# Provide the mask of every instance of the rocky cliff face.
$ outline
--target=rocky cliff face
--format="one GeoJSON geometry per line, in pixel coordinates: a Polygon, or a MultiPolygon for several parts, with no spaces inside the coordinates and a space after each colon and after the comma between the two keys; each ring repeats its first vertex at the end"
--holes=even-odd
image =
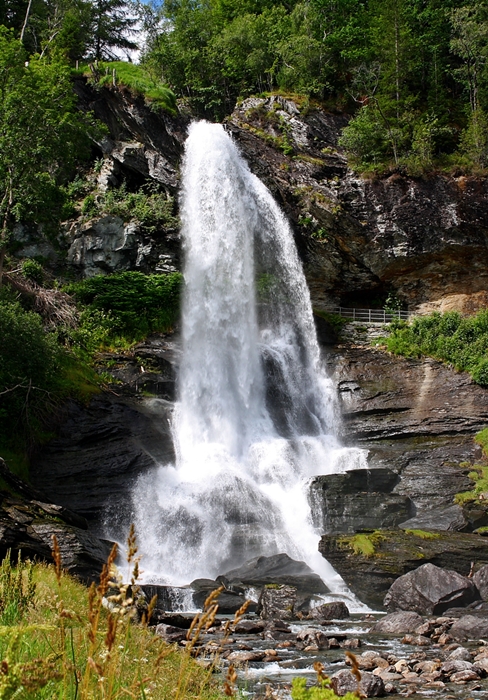
{"type": "MultiPolygon", "coordinates": [[[[372,181],[355,176],[337,142],[348,117],[315,109],[300,111],[296,104],[280,97],[247,99],[238,106],[225,125],[235,138],[253,171],[265,182],[291,219],[315,307],[320,308],[342,305],[368,306],[393,291],[413,310],[458,309],[470,312],[488,303],[488,182],[485,178],[449,177],[438,174],[417,178],[396,175],[372,181]]],[[[80,79],[74,83],[82,108],[92,112],[108,126],[109,133],[97,146],[105,160],[98,179],[102,190],[125,179],[137,185],[147,179],[155,180],[173,195],[178,191],[179,169],[189,119],[152,111],[140,97],[108,88],[96,90],[80,79]]],[[[160,236],[144,236],[135,222],[125,226],[121,222],[98,221],[82,227],[73,223],[67,232],[68,262],[86,274],[137,267],[148,271],[178,265],[179,249],[176,232],[159,232],[160,236]]]]}

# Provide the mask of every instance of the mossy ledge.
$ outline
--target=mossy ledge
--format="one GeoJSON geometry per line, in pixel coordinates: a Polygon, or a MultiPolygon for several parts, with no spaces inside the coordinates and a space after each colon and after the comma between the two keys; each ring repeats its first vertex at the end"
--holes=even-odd
{"type": "Polygon", "coordinates": [[[488,562],[488,539],[477,534],[445,531],[403,530],[399,529],[366,531],[352,535],[334,534],[323,535],[319,545],[320,552],[337,570],[354,593],[362,600],[375,609],[383,609],[383,596],[396,578],[424,564],[429,562],[441,567],[455,570],[464,575],[468,574],[474,561],[476,570],[488,562]]]}

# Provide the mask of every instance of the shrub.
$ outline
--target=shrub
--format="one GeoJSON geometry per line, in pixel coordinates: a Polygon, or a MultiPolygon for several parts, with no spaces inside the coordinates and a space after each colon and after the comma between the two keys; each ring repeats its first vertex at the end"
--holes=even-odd
{"type": "Polygon", "coordinates": [[[44,331],[39,315],[33,312],[25,311],[17,301],[5,300],[0,299],[0,441],[9,441],[15,432],[23,432],[29,427],[38,422],[57,387],[62,360],[63,351],[57,343],[55,336],[44,331]]]}
{"type": "Polygon", "coordinates": [[[125,341],[139,341],[151,332],[171,330],[178,318],[182,275],[178,273],[145,275],[139,272],[128,271],[107,276],[98,276],[69,286],[68,291],[73,294],[77,301],[87,306],[81,317],[82,322],[79,330],[72,333],[73,339],[91,351],[125,341]]]}
{"type": "Polygon", "coordinates": [[[414,318],[409,324],[395,323],[390,325],[391,335],[382,341],[390,352],[408,357],[416,358],[426,355],[452,365],[459,370],[469,372],[475,382],[483,386],[488,386],[488,309],[484,309],[474,316],[463,318],[458,312],[434,313],[428,316],[414,318]]]}

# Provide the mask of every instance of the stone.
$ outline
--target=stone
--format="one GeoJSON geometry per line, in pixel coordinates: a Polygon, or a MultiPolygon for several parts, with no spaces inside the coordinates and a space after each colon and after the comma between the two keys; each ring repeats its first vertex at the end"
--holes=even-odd
{"type": "Polygon", "coordinates": [[[475,681],[479,679],[479,674],[474,670],[469,670],[461,671],[454,673],[450,678],[450,682],[455,683],[463,684],[470,681],[475,681]]]}
{"type": "Polygon", "coordinates": [[[296,640],[305,647],[312,645],[317,649],[327,649],[329,645],[327,636],[319,629],[309,627],[302,629],[297,633],[296,640]]]}
{"type": "Polygon", "coordinates": [[[310,618],[319,621],[327,621],[335,619],[346,619],[350,616],[349,610],[344,602],[336,601],[337,602],[326,603],[312,608],[309,615],[310,618]]]}
{"type": "Polygon", "coordinates": [[[263,620],[240,620],[234,628],[234,634],[257,634],[261,633],[264,629],[266,624],[263,620]]]}
{"type": "Polygon", "coordinates": [[[259,662],[263,661],[267,654],[263,651],[233,651],[227,658],[228,661],[236,665],[240,665],[253,662],[259,662]]]}
{"type": "Polygon", "coordinates": [[[385,692],[384,682],[380,677],[367,672],[361,673],[361,680],[359,684],[352,672],[347,670],[342,670],[335,673],[330,677],[331,687],[337,695],[342,696],[349,692],[353,693],[359,690],[363,697],[380,697],[384,696],[385,692]]]}
{"type": "Polygon", "coordinates": [[[187,636],[187,630],[172,626],[167,624],[162,623],[155,626],[154,631],[156,635],[162,638],[170,644],[174,643],[178,643],[186,640],[187,636]]]}
{"type": "Polygon", "coordinates": [[[262,619],[267,620],[277,619],[290,620],[295,619],[294,607],[297,599],[297,588],[290,586],[281,585],[276,588],[272,588],[264,587],[261,593],[258,604],[258,610],[262,619]]]}
{"type": "Polygon", "coordinates": [[[451,659],[442,664],[440,669],[441,673],[448,678],[454,674],[461,671],[472,670],[474,665],[471,662],[460,659],[451,659]]]}
{"type": "Polygon", "coordinates": [[[402,610],[414,611],[425,614],[439,614],[456,604],[462,606],[466,606],[479,598],[479,593],[471,580],[453,571],[440,568],[432,564],[425,564],[415,570],[399,578],[393,583],[385,597],[384,603],[389,611],[402,610]]]}
{"type": "Polygon", "coordinates": [[[409,497],[391,492],[400,480],[396,473],[386,467],[376,469],[354,469],[339,473],[315,477],[310,486],[309,499],[315,526],[324,533],[351,533],[362,530],[394,527],[413,514],[413,505],[409,497]]]}
{"type": "Polygon", "coordinates": [[[471,663],[473,658],[470,652],[465,648],[461,646],[449,653],[447,660],[453,660],[453,659],[466,661],[471,663]]]}
{"type": "Polygon", "coordinates": [[[371,633],[402,634],[413,632],[423,623],[423,619],[418,613],[410,611],[397,611],[399,612],[390,613],[385,616],[375,623],[370,630],[371,633]]]}
{"type": "Polygon", "coordinates": [[[480,568],[473,576],[473,582],[476,586],[480,594],[482,600],[488,600],[488,564],[480,568]]]}
{"type": "Polygon", "coordinates": [[[283,584],[289,586],[296,587],[302,595],[308,594],[327,593],[327,588],[320,577],[305,563],[291,559],[288,555],[283,553],[267,557],[261,556],[251,560],[239,568],[228,571],[224,575],[230,584],[260,587],[271,584],[283,584]]]}
{"type": "Polygon", "coordinates": [[[374,609],[379,610],[383,609],[384,596],[392,584],[402,575],[419,568],[419,562],[430,563],[442,568],[452,569],[467,577],[473,561],[488,563],[488,539],[475,534],[460,532],[431,532],[426,538],[422,533],[418,534],[397,529],[374,532],[374,554],[368,557],[354,551],[352,545],[348,544],[354,536],[344,535],[323,535],[319,543],[319,550],[338,572],[358,598],[374,609]]]}
{"type": "Polygon", "coordinates": [[[478,617],[471,615],[466,615],[456,620],[450,629],[450,636],[458,641],[462,641],[470,639],[476,640],[486,638],[488,635],[488,617],[478,617]]]}

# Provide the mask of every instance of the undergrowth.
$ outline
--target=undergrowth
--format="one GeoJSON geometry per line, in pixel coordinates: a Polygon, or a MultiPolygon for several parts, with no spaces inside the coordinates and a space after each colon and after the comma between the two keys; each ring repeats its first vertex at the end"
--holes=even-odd
{"type": "Polygon", "coordinates": [[[423,355],[431,357],[451,365],[457,370],[469,372],[474,381],[483,386],[488,386],[488,308],[471,317],[464,317],[458,312],[437,313],[427,316],[414,318],[411,322],[396,321],[390,325],[391,332],[389,338],[384,338],[377,342],[385,346],[389,352],[417,359],[423,355]]]}
{"type": "MultiPolygon", "coordinates": [[[[460,505],[472,502],[476,502],[482,503],[485,509],[487,508],[488,494],[488,465],[484,464],[474,464],[468,474],[469,478],[474,482],[473,488],[469,491],[457,493],[453,500],[460,505]]],[[[476,434],[474,439],[476,443],[481,446],[484,460],[488,462],[488,428],[486,428],[476,434]]],[[[460,467],[467,466],[472,467],[470,463],[461,463],[460,467]]]]}
{"type": "Polygon", "coordinates": [[[224,696],[212,678],[212,670],[204,669],[196,663],[189,652],[169,645],[151,631],[147,625],[151,604],[139,623],[135,618],[136,608],[129,592],[137,590],[137,561],[134,547],[129,550],[129,565],[134,567],[130,587],[122,584],[113,564],[116,553],[114,549],[97,585],[93,584],[89,590],[62,571],[60,549],[53,537],[55,565],[23,563],[19,560],[15,569],[8,555],[0,568],[0,590],[2,595],[0,607],[0,698],[4,699],[17,698],[21,700],[120,700],[127,698],[163,700],[223,700],[224,696]]]}
{"type": "Polygon", "coordinates": [[[73,71],[73,75],[86,76],[99,87],[108,87],[113,86],[115,73],[115,86],[124,87],[134,94],[143,96],[151,106],[168,112],[174,115],[178,113],[175,95],[170,88],[160,81],[154,78],[142,65],[120,61],[99,62],[91,68],[86,63],[73,71]]]}
{"type": "MultiPolygon", "coordinates": [[[[173,215],[174,205],[174,199],[159,190],[158,186],[148,182],[136,192],[129,192],[124,182],[120,187],[101,192],[88,194],[83,200],[81,207],[81,212],[84,218],[107,215],[118,216],[126,222],[136,220],[140,224],[139,228],[147,233],[152,234],[162,229],[169,230],[175,230],[178,226],[178,219],[173,215]]],[[[80,193],[74,192],[73,198],[77,197],[80,193]]]]}
{"type": "Polygon", "coordinates": [[[385,537],[380,531],[375,531],[371,533],[360,533],[349,536],[343,536],[339,538],[339,546],[343,549],[347,549],[351,551],[356,555],[363,556],[367,558],[374,556],[376,552],[376,547],[381,540],[385,539],[385,537]]]}
{"type": "Polygon", "coordinates": [[[70,332],[70,336],[75,346],[92,353],[102,349],[126,349],[133,343],[142,339],[152,332],[165,332],[171,330],[177,321],[179,313],[182,278],[181,273],[155,274],[146,275],[135,271],[127,271],[107,276],[98,276],[68,285],[66,289],[84,308],[81,314],[79,327],[70,332]]]}

